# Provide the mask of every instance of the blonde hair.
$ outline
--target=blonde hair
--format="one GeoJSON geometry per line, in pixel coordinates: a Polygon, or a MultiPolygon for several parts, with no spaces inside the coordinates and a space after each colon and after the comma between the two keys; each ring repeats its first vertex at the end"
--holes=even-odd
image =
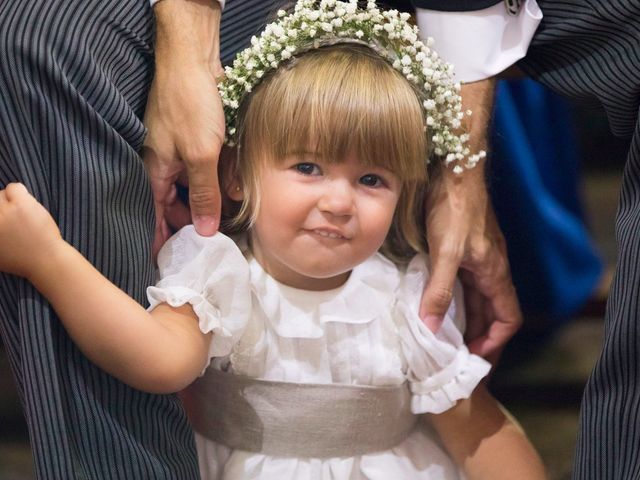
{"type": "Polygon", "coordinates": [[[243,181],[244,200],[230,227],[236,230],[251,227],[261,203],[257,195],[260,179],[260,165],[264,162],[277,162],[294,152],[316,151],[328,162],[341,162],[352,152],[365,165],[379,166],[390,170],[401,180],[402,189],[390,231],[382,248],[383,253],[398,260],[425,249],[422,200],[427,179],[427,146],[422,108],[418,94],[406,79],[385,60],[368,47],[356,44],[339,44],[312,50],[282,66],[262,81],[241,105],[238,118],[238,152],[235,171],[243,181]]]}

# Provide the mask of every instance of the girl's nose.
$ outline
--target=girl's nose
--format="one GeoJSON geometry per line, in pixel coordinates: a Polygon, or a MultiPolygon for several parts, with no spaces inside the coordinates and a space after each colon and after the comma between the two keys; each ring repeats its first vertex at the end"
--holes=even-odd
{"type": "Polygon", "coordinates": [[[329,213],[333,215],[341,216],[352,215],[354,211],[355,201],[355,193],[353,188],[348,181],[340,179],[328,181],[325,186],[324,190],[318,202],[318,208],[323,212],[329,213]]]}

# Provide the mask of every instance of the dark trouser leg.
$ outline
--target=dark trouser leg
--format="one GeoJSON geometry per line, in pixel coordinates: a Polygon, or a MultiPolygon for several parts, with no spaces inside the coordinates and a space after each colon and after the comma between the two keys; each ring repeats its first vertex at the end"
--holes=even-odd
{"type": "Polygon", "coordinates": [[[581,413],[581,428],[577,444],[574,478],[588,480],[628,480],[640,478],[640,330],[639,326],[640,314],[640,123],[634,137],[625,170],[616,225],[618,260],[615,276],[606,312],[605,341],[602,354],[590,378],[584,395],[581,413]]]}
{"type": "MultiPolygon", "coordinates": [[[[53,213],[65,239],[79,249],[101,272],[142,303],[146,286],[154,282],[149,250],[153,228],[153,209],[150,190],[138,152],[145,134],[141,119],[153,70],[153,18],[147,0],[96,1],[92,0],[0,0],[0,188],[10,181],[21,181],[53,213]]],[[[54,479],[198,479],[192,435],[179,402],[175,397],[150,395],[131,389],[98,369],[74,346],[46,301],[24,280],[0,275],[0,328],[24,405],[39,478],[54,479]]]]}

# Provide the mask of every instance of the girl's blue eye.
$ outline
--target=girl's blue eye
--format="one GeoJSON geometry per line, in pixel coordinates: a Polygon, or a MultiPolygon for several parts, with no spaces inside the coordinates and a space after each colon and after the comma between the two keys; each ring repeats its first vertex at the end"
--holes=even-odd
{"type": "Polygon", "coordinates": [[[298,172],[304,175],[317,175],[321,172],[318,166],[312,163],[306,162],[302,163],[297,163],[294,167],[298,172]]]}
{"type": "Polygon", "coordinates": [[[378,175],[372,174],[368,174],[363,176],[360,178],[360,183],[368,187],[379,187],[383,185],[383,183],[382,179],[378,175]]]}

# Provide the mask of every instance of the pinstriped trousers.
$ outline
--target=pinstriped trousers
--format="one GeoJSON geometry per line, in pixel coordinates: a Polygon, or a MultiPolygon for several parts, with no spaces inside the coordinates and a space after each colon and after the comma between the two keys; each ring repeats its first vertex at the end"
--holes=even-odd
{"type": "MultiPolygon", "coordinates": [[[[0,0],[0,187],[19,180],[51,211],[65,238],[114,283],[144,305],[146,286],[154,281],[150,253],[154,219],[151,192],[139,154],[145,132],[141,121],[153,72],[154,20],[147,0],[0,0]]],[[[74,345],[47,302],[25,280],[0,274],[0,329],[27,419],[38,479],[195,479],[199,477],[193,437],[180,402],[172,395],[150,395],[130,388],[94,366],[74,345]]],[[[274,2],[254,0],[229,0],[222,19],[223,57],[228,59],[260,29],[274,2]]]]}
{"type": "MultiPolygon", "coordinates": [[[[0,11],[0,186],[19,180],[50,210],[66,239],[111,280],[138,301],[144,302],[146,286],[154,280],[149,248],[154,224],[151,192],[138,154],[145,132],[141,121],[153,70],[153,15],[147,2],[139,0],[109,1],[81,0],[1,0],[0,11]]],[[[150,395],[130,388],[98,369],[75,347],[47,302],[24,280],[4,275],[0,276],[0,328],[27,418],[38,479],[194,479],[199,478],[193,436],[177,397],[150,395]]]]}
{"type": "Polygon", "coordinates": [[[638,120],[640,101],[640,0],[538,0],[545,16],[522,66],[535,77],[557,91],[580,101],[604,106],[613,132],[632,140],[625,167],[616,220],[616,239],[618,251],[618,261],[605,317],[605,340],[601,355],[590,377],[583,398],[580,429],[575,458],[574,478],[582,480],[627,480],[640,479],[640,158],[640,124],[638,120]]]}

